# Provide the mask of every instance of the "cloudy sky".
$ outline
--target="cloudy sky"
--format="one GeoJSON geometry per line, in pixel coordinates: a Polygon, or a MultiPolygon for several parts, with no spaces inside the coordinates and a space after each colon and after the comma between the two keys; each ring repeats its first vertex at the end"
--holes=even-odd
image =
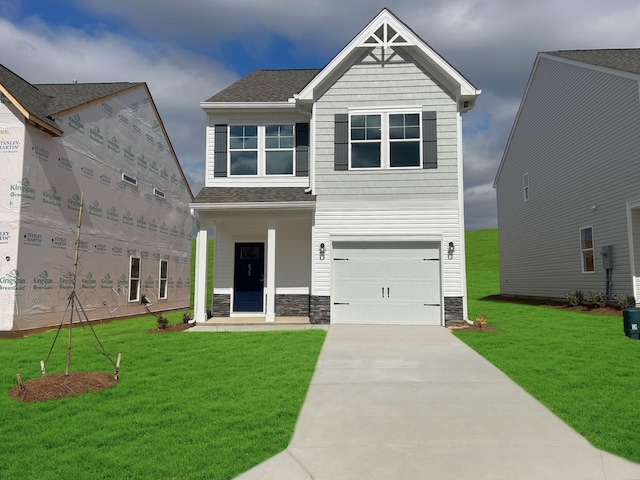
{"type": "Polygon", "coordinates": [[[32,83],[146,81],[194,194],[204,185],[205,116],[198,104],[254,69],[323,68],[384,6],[389,8],[483,92],[475,108],[463,117],[464,131],[466,225],[469,230],[496,227],[495,192],[491,186],[537,51],[551,50],[640,47],[640,3],[634,0],[540,0],[533,2],[506,0],[396,0],[392,2],[347,0],[0,0],[0,63],[32,83]]]}

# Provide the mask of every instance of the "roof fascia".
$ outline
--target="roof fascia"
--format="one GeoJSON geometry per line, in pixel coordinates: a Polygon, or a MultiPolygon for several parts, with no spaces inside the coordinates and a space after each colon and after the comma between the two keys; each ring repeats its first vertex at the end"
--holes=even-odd
{"type": "Polygon", "coordinates": [[[63,131],[49,124],[38,117],[30,113],[4,86],[0,84],[0,91],[20,112],[25,118],[31,124],[55,137],[59,137],[63,136],[63,131]]]}
{"type": "Polygon", "coordinates": [[[469,99],[475,98],[481,93],[447,62],[387,9],[383,9],[342,51],[332,59],[329,63],[295,98],[301,100],[315,100],[314,95],[316,90],[341,64],[347,60],[355,49],[376,47],[376,45],[365,42],[385,23],[392,26],[395,31],[404,39],[404,43],[397,43],[396,46],[407,47],[415,47],[420,54],[424,56],[456,84],[459,85],[459,96],[469,99]]]}
{"type": "Polygon", "coordinates": [[[297,107],[296,103],[292,99],[286,102],[201,102],[200,107],[207,112],[239,110],[295,110],[297,107]]]}
{"type": "Polygon", "coordinates": [[[502,156],[500,164],[494,179],[493,188],[497,188],[497,183],[507,155],[510,148],[511,141],[520,117],[521,113],[535,74],[541,54],[539,52],[535,60],[526,86],[515,118],[504,150],[502,156]]]}
{"type": "Polygon", "coordinates": [[[189,208],[199,211],[233,211],[266,210],[313,210],[315,207],[315,201],[299,201],[297,202],[249,202],[227,203],[190,203],[189,208]]]}
{"type": "MultiPolygon", "coordinates": [[[[158,111],[154,101],[147,84],[145,82],[138,84],[136,88],[142,85],[146,92],[150,101],[150,103],[154,111],[159,122],[160,127],[163,133],[179,172],[182,178],[182,180],[190,197],[191,200],[193,200],[194,196],[189,184],[185,176],[181,166],[179,160],[173,147],[169,136],[166,130],[162,119],[158,111]]],[[[112,97],[113,95],[108,96],[112,97]]]]}
{"type": "Polygon", "coordinates": [[[538,55],[539,57],[567,64],[589,69],[600,72],[635,80],[640,80],[640,74],[635,73],[610,67],[603,66],[590,63],[549,54],[541,51],[538,55]]]}

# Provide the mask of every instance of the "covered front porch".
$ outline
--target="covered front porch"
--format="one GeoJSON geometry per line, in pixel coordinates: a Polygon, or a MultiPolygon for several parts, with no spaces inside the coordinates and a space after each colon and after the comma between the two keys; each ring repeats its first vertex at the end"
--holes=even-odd
{"type": "Polygon", "coordinates": [[[198,225],[194,290],[194,319],[199,323],[213,322],[264,323],[275,323],[285,318],[309,320],[309,299],[311,280],[311,244],[315,198],[298,188],[275,189],[237,188],[211,188],[217,192],[216,200],[243,200],[223,202],[197,202],[199,195],[191,206],[198,225]],[[213,272],[207,271],[207,251],[210,228],[213,227],[214,261],[213,272]],[[213,274],[213,298],[206,298],[206,280],[213,274]]]}

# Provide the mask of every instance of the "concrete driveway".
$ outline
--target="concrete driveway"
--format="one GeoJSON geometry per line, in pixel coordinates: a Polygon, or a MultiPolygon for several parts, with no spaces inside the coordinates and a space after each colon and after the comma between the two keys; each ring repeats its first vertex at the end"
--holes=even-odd
{"type": "Polygon", "coordinates": [[[332,325],[329,329],[293,438],[287,450],[237,477],[242,480],[329,480],[356,479],[529,480],[551,479],[566,480],[640,480],[640,466],[596,449],[496,368],[442,327],[332,325]]]}

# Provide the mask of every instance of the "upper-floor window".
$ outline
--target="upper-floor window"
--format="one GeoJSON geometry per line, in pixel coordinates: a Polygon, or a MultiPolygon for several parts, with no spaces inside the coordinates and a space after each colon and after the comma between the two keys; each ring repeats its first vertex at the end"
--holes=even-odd
{"type": "Polygon", "coordinates": [[[350,160],[350,169],[403,168],[419,168],[422,163],[422,153],[421,112],[402,112],[394,111],[390,112],[352,113],[349,118],[350,160]]]}
{"type": "Polygon", "coordinates": [[[580,229],[580,246],[581,250],[582,272],[586,273],[595,272],[595,267],[594,243],[593,241],[593,227],[591,226],[580,229]]]}
{"type": "Polygon", "coordinates": [[[229,127],[229,173],[233,176],[278,175],[295,175],[295,156],[294,125],[290,124],[283,125],[233,125],[229,127]]]}

